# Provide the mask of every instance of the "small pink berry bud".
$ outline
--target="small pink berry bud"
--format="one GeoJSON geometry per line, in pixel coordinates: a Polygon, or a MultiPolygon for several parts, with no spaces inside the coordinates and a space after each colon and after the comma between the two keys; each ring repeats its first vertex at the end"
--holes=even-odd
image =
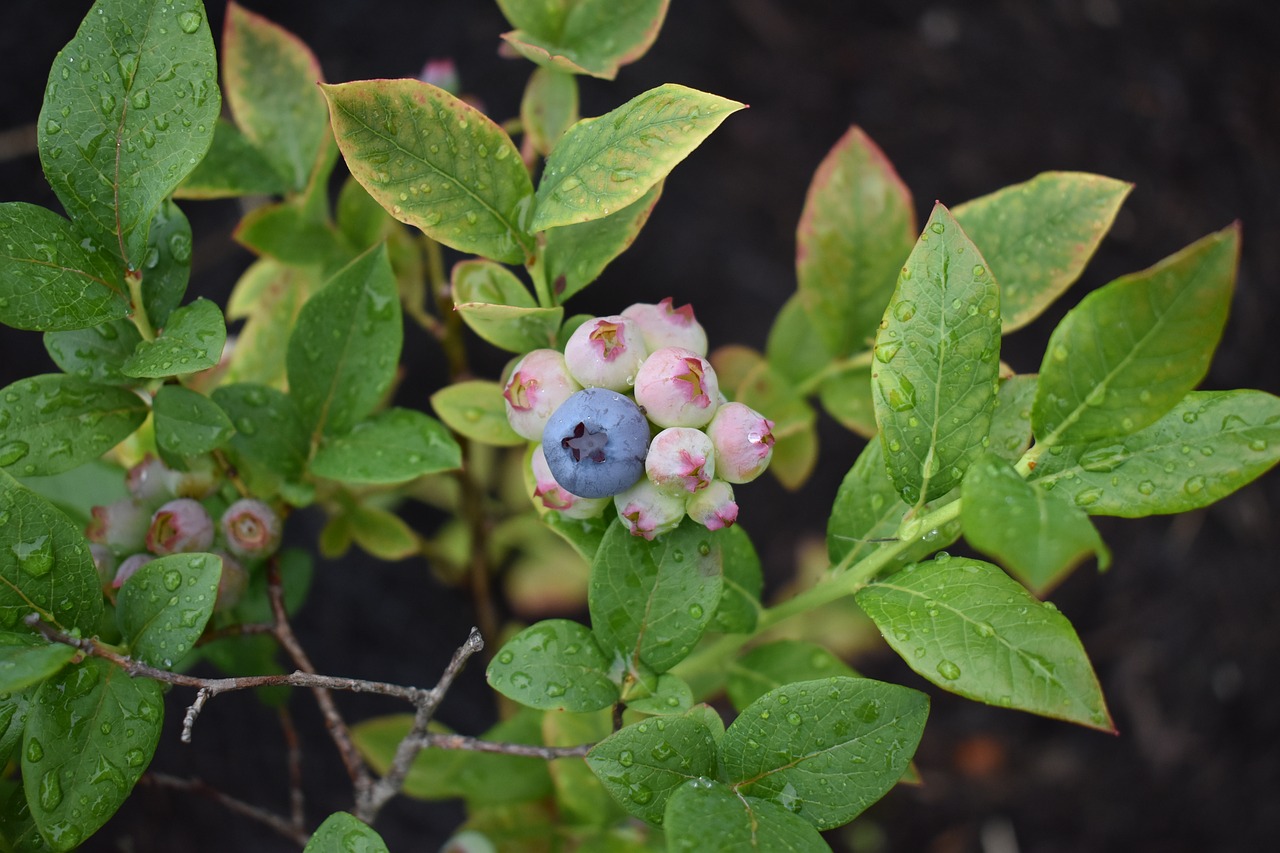
{"type": "Polygon", "coordinates": [[[144,553],[138,553],[128,557],[121,562],[111,583],[113,589],[118,589],[141,567],[155,559],[152,555],[144,553]]]}
{"type": "Polygon", "coordinates": [[[97,543],[91,543],[89,549],[100,581],[100,585],[105,587],[111,584],[116,572],[117,564],[116,556],[107,546],[97,543]]]}
{"type": "Polygon", "coordinates": [[[556,511],[566,518],[585,519],[599,516],[609,502],[609,498],[587,498],[572,494],[561,486],[554,478],[547,463],[542,446],[540,444],[534,447],[531,463],[535,481],[534,497],[547,509],[556,511]]]}
{"type": "Polygon", "coordinates": [[[691,350],[678,347],[665,347],[655,351],[646,359],[636,376],[635,387],[636,400],[651,421],[662,427],[703,427],[709,422],[717,409],[720,397],[718,382],[714,369],[706,359],[691,350]]]}
{"type": "Polygon", "coordinates": [[[87,537],[91,542],[106,546],[118,555],[136,552],[143,547],[150,522],[150,516],[147,510],[131,499],[125,498],[104,506],[94,506],[91,511],[91,520],[85,531],[87,537]]]}
{"type": "Polygon", "coordinates": [[[275,552],[280,543],[282,525],[279,515],[268,505],[256,499],[243,498],[232,504],[221,516],[220,524],[229,551],[236,556],[251,559],[266,557],[275,552]]]}
{"type": "Polygon", "coordinates": [[[685,501],[682,497],[666,495],[659,491],[648,478],[642,478],[632,487],[614,497],[615,506],[621,519],[632,534],[651,540],[678,527],[685,514],[685,501]]]}
{"type": "Polygon", "coordinates": [[[218,612],[225,612],[234,608],[240,601],[248,585],[249,579],[248,573],[236,559],[226,552],[221,550],[211,552],[221,559],[222,568],[214,608],[218,612]]]}
{"type": "Polygon", "coordinates": [[[536,349],[525,355],[515,366],[503,392],[509,423],[518,434],[531,441],[540,441],[548,418],[566,399],[582,387],[570,374],[563,355],[557,351],[549,349],[536,349]]]}
{"type": "Polygon", "coordinates": [[[696,319],[691,304],[676,308],[669,296],[656,304],[636,303],[623,310],[621,315],[637,323],[646,346],[650,352],[669,346],[682,347],[703,356],[708,352],[708,340],[705,330],[696,319]]]}
{"type": "Polygon", "coordinates": [[[715,449],[717,476],[730,483],[747,483],[759,476],[767,467],[771,458],[774,439],[772,434],[773,422],[743,403],[728,403],[718,409],[707,430],[715,449]]]}
{"type": "Polygon", "coordinates": [[[442,89],[455,96],[459,94],[460,86],[460,78],[454,61],[450,58],[434,58],[427,61],[422,68],[419,75],[419,80],[442,89]]]}
{"type": "Polygon", "coordinates": [[[708,487],[689,497],[686,503],[686,511],[693,520],[713,531],[733,525],[737,521],[738,507],[734,499],[732,487],[724,480],[716,479],[711,482],[708,487]]]}
{"type": "Polygon", "coordinates": [[[162,462],[149,454],[127,471],[126,484],[129,492],[136,500],[153,506],[176,496],[172,490],[171,470],[162,462]]]}
{"type": "Polygon", "coordinates": [[[207,551],[213,542],[215,532],[212,519],[200,503],[190,498],[180,498],[165,503],[153,514],[150,528],[146,535],[146,545],[149,551],[158,556],[174,554],[207,551]]]}
{"type": "Polygon", "coordinates": [[[658,490],[666,494],[684,497],[707,487],[714,475],[714,448],[709,437],[699,429],[684,427],[675,427],[663,430],[652,440],[645,462],[646,473],[658,490]]]}
{"type": "Polygon", "coordinates": [[[593,318],[579,326],[570,337],[565,346],[565,359],[569,372],[585,387],[601,387],[615,391],[628,391],[634,382],[638,370],[648,353],[638,326],[632,321],[619,315],[593,318]]]}

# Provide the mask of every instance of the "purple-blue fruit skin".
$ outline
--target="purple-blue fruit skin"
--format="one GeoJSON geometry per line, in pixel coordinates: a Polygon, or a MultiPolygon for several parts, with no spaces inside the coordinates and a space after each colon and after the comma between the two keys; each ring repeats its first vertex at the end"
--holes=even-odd
{"type": "Polygon", "coordinates": [[[601,388],[588,388],[573,394],[551,415],[543,432],[542,447],[552,475],[560,485],[572,494],[589,498],[609,497],[624,491],[645,475],[644,463],[650,438],[650,428],[647,420],[634,401],[620,393],[601,388]]]}

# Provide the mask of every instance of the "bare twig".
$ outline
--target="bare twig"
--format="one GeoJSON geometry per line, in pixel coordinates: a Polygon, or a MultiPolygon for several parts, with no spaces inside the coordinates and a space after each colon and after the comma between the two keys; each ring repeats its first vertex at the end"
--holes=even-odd
{"type": "Polygon", "coordinates": [[[420,746],[454,750],[462,750],[539,758],[546,760],[570,757],[581,757],[587,754],[594,744],[584,744],[566,747],[543,746],[527,744],[486,741],[462,735],[438,733],[424,733],[415,739],[420,746]]]}
{"type": "Polygon", "coordinates": [[[305,829],[305,800],[302,779],[302,756],[298,734],[291,714],[286,706],[281,706],[278,710],[278,717],[286,744],[287,758],[287,765],[290,783],[289,795],[291,825],[300,830],[305,829]]]}
{"type": "Polygon", "coordinates": [[[231,811],[256,821],[270,828],[279,834],[301,846],[306,845],[310,835],[304,828],[294,825],[289,821],[278,815],[233,797],[198,779],[185,779],[160,773],[150,772],[143,776],[139,782],[157,787],[181,791],[205,797],[224,806],[231,811]]]}
{"type": "Polygon", "coordinates": [[[269,633],[274,635],[275,627],[272,623],[235,623],[217,629],[207,630],[196,642],[196,646],[200,646],[230,637],[255,635],[269,633]]]}

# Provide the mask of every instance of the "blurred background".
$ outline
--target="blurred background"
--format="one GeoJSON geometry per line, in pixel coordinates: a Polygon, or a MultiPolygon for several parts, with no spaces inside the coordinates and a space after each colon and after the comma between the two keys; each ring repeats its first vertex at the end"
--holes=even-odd
{"type": "MultiPolygon", "coordinates": [[[[676,170],[638,243],[571,305],[580,312],[613,313],[635,300],[692,302],[713,343],[763,347],[769,325],[794,286],[794,233],[809,179],[829,147],[855,122],[879,144],[912,191],[922,221],[936,198],[950,206],[1050,169],[1091,170],[1137,184],[1093,263],[1058,307],[1006,340],[1005,361],[1034,373],[1047,336],[1066,308],[1117,275],[1141,269],[1235,219],[1243,221],[1244,244],[1234,310],[1205,388],[1251,387],[1279,393],[1280,232],[1280,18],[1270,0],[995,0],[971,3],[912,0],[675,0],[654,49],[611,82],[583,80],[582,115],[597,115],[662,82],[677,82],[749,103],[676,170]]],[[[1095,664],[1121,736],[1115,737],[972,703],[940,692],[874,645],[854,662],[865,674],[921,688],[933,696],[933,711],[917,759],[925,785],[897,789],[852,826],[828,835],[837,850],[1014,853],[1085,851],[1245,851],[1271,849],[1280,835],[1280,570],[1280,479],[1274,473],[1212,508],[1173,519],[1099,520],[1116,560],[1106,576],[1085,565],[1052,595],[1075,625],[1095,664]]],[[[317,54],[329,81],[416,75],[428,58],[452,57],[469,91],[498,122],[515,115],[530,64],[497,56],[498,34],[508,29],[495,4],[473,0],[261,0],[245,4],[297,33],[317,54]]],[[[381,564],[354,557],[318,566],[311,599],[295,626],[320,671],[431,685],[472,622],[465,597],[435,585],[420,562],[381,564]]],[[[58,206],[39,171],[33,132],[50,63],[91,4],[82,0],[9,0],[0,42],[0,198],[58,206]]],[[[203,713],[192,747],[177,742],[179,709],[191,696],[177,691],[153,769],[204,779],[243,799],[285,812],[287,777],[275,718],[246,694],[220,698],[203,713]]],[[[823,417],[818,471],[797,495],[764,480],[740,491],[741,518],[761,552],[771,593],[794,574],[800,554],[820,543],[837,486],[864,443],[823,417]]],[[[190,795],[142,788],[86,850],[292,850],[256,825],[190,795]]],[[[187,202],[196,238],[192,292],[223,300],[252,257],[229,238],[240,212],[234,203],[187,202]]],[[[307,695],[291,704],[302,727],[310,820],[349,805],[345,777],[307,695]]],[[[377,824],[394,851],[435,850],[462,817],[460,808],[399,799],[377,824]]],[[[477,665],[464,675],[439,716],[461,732],[477,733],[494,720],[493,702],[477,665]]],[[[4,382],[52,369],[37,334],[0,329],[0,369],[4,382]]],[[[399,401],[424,409],[442,361],[438,350],[414,330],[405,344],[410,377],[399,401]]],[[[352,719],[403,709],[348,695],[339,701],[352,719]]],[[[478,371],[496,377],[504,358],[478,345],[472,349],[478,371]]],[[[217,34],[224,10],[213,0],[207,11],[217,34]]]]}

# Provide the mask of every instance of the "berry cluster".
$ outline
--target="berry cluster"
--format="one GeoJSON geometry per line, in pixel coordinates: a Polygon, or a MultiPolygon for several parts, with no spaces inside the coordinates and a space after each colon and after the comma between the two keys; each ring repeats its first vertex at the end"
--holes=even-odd
{"type": "Polygon", "coordinates": [[[514,367],[504,389],[508,419],[516,433],[538,444],[533,451],[534,496],[546,507],[571,518],[589,518],[601,514],[611,500],[631,533],[650,539],[674,529],[686,514],[712,531],[735,523],[738,511],[731,484],[749,483],[765,470],[773,452],[772,422],[744,404],[726,401],[707,355],[707,336],[688,305],[677,309],[669,297],[656,304],[634,304],[618,315],[591,318],[574,330],[562,352],[543,348],[528,353],[514,367]]]}
{"type": "Polygon", "coordinates": [[[128,471],[127,485],[130,496],[106,505],[94,506],[86,534],[103,587],[115,591],[142,566],[156,558],[179,553],[210,552],[222,558],[222,571],[216,607],[220,611],[231,609],[240,599],[249,581],[245,565],[272,555],[280,545],[281,519],[273,509],[257,499],[243,498],[228,505],[217,495],[218,479],[210,469],[178,473],[149,455],[128,471]]]}

